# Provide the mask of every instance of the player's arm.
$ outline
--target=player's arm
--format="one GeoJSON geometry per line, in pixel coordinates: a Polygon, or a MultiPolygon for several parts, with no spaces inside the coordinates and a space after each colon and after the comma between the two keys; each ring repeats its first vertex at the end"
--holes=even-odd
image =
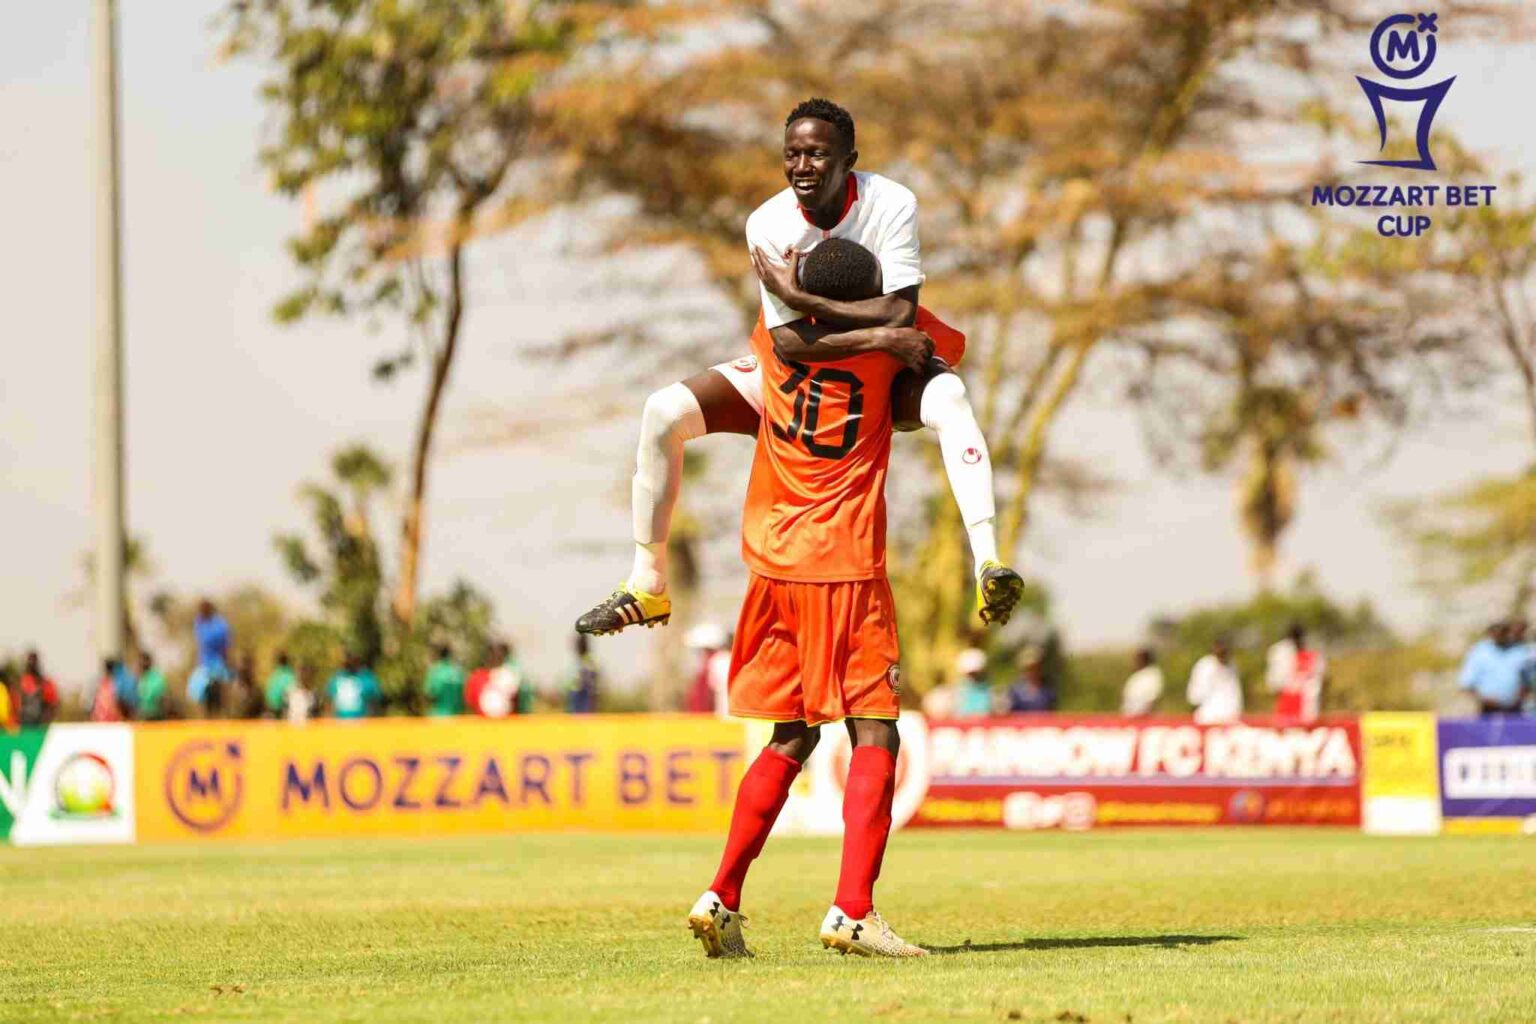
{"type": "Polygon", "coordinates": [[[915,321],[920,286],[914,284],[874,298],[855,301],[842,301],[825,298],[806,291],[799,286],[799,263],[802,253],[791,248],[783,254],[784,263],[776,262],[762,248],[754,246],[751,252],[753,265],[765,289],[787,307],[809,317],[846,328],[910,327],[915,321]]]}
{"type": "Polygon", "coordinates": [[[890,355],[907,366],[919,369],[926,364],[933,351],[933,341],[927,334],[909,326],[878,326],[841,330],[802,319],[774,328],[770,332],[776,353],[782,360],[809,363],[831,362],[863,354],[878,352],[890,355]]]}

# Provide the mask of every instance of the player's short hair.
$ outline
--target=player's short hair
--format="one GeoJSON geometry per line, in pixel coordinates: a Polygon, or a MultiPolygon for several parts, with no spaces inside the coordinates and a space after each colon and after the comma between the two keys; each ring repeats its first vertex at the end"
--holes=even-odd
{"type": "Polygon", "coordinates": [[[875,255],[865,247],[849,239],[830,238],[823,241],[800,261],[800,284],[807,292],[836,301],[857,301],[877,297],[880,293],[880,265],[875,255]]]}
{"type": "Polygon", "coordinates": [[[832,101],[818,97],[813,97],[800,103],[790,112],[785,122],[786,129],[797,120],[804,118],[812,118],[824,121],[834,126],[842,136],[849,150],[854,149],[856,140],[854,119],[846,109],[832,101]]]}

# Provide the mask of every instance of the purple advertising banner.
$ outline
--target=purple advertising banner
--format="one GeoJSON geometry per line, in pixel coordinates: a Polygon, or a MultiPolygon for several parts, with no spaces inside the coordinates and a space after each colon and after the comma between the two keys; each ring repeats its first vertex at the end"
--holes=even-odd
{"type": "Polygon", "coordinates": [[[1438,725],[1443,816],[1447,818],[1523,818],[1536,815],[1536,720],[1511,715],[1470,720],[1441,720],[1438,725]]]}

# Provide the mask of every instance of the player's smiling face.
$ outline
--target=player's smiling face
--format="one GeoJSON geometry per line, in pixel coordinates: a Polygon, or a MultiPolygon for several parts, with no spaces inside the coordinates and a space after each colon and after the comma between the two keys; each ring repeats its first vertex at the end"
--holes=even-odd
{"type": "Polygon", "coordinates": [[[801,206],[809,210],[817,210],[831,206],[837,201],[847,176],[856,162],[858,152],[851,150],[836,127],[825,121],[808,117],[792,122],[786,129],[783,154],[785,175],[801,206]]]}

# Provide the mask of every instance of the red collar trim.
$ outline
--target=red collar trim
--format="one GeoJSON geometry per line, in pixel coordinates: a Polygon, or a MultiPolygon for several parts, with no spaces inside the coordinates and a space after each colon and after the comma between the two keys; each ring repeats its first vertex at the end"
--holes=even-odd
{"type": "MultiPolygon", "coordinates": [[[[846,217],[852,206],[859,198],[856,177],[853,172],[849,172],[847,180],[847,187],[844,205],[837,222],[833,227],[834,228],[846,217]]],[[[797,204],[799,210],[806,221],[819,230],[831,230],[829,229],[821,229],[812,221],[804,207],[797,204]]]]}

